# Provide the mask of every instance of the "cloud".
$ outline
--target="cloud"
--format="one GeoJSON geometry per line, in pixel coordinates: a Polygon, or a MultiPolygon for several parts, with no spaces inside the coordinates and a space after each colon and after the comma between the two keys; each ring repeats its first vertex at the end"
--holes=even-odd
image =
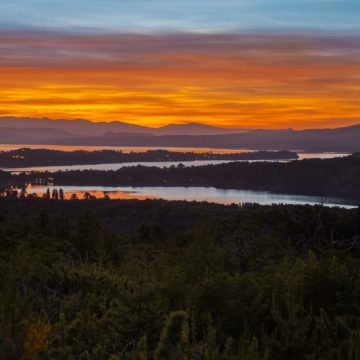
{"type": "Polygon", "coordinates": [[[347,124],[346,119],[360,118],[360,111],[357,105],[360,100],[360,47],[360,35],[296,34],[222,34],[193,34],[185,33],[144,35],[140,34],[97,34],[87,35],[50,32],[16,32],[0,33],[0,108],[6,109],[6,113],[20,116],[83,117],[95,120],[123,120],[151,125],[159,125],[170,122],[187,120],[227,126],[259,126],[276,127],[287,123],[291,127],[326,126],[326,118],[341,118],[341,124],[347,124]]]}

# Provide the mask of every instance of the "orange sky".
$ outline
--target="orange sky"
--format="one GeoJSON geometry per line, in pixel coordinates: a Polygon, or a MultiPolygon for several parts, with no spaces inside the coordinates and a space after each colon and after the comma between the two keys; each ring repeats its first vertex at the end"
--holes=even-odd
{"type": "Polygon", "coordinates": [[[49,33],[16,33],[0,34],[0,115],[59,118],[84,118],[96,121],[116,120],[150,126],[160,126],[169,123],[198,122],[226,127],[299,128],[341,126],[360,122],[360,37],[354,36],[306,35],[173,34],[163,35],[72,35],[49,33]]]}

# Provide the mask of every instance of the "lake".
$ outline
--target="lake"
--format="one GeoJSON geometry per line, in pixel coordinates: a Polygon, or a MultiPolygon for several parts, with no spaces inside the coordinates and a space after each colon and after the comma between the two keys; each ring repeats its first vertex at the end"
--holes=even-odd
{"type": "MultiPolygon", "coordinates": [[[[234,160],[198,160],[199,161],[186,161],[176,162],[172,161],[152,162],[126,162],[122,163],[100,164],[78,165],[54,166],[41,166],[33,167],[11,168],[0,168],[0,170],[7,171],[14,173],[29,172],[33,171],[40,172],[55,172],[60,171],[83,170],[91,170],[106,171],[113,170],[115,171],[121,168],[126,167],[142,166],[153,167],[153,166],[163,168],[174,166],[176,167],[180,164],[182,164],[186,167],[196,166],[213,165],[225,163],[234,162],[234,160]]],[[[250,161],[248,162],[264,161],[268,162],[275,161],[285,161],[281,160],[235,160],[236,161],[250,161]]]]}
{"type": "MultiPolygon", "coordinates": [[[[123,167],[142,166],[154,166],[163,168],[166,167],[177,166],[181,163],[186,167],[194,166],[215,165],[217,164],[233,162],[234,160],[200,160],[198,161],[188,161],[176,162],[172,161],[158,162],[128,162],[124,163],[73,165],[24,167],[18,168],[0,168],[0,170],[9,171],[15,173],[35,171],[43,172],[47,171],[50,172],[76,170],[97,170],[102,171],[117,170],[123,167]]],[[[111,147],[85,146],[69,146],[47,145],[0,145],[0,151],[8,151],[21,148],[43,149],[43,148],[56,150],[69,151],[82,150],[89,151],[102,150],[106,149],[127,152],[144,152],[150,150],[164,150],[182,152],[187,152],[204,153],[208,152],[219,153],[236,153],[255,152],[255,150],[237,149],[229,149],[189,148],[166,148],[144,147],[140,148],[126,147],[111,147]]],[[[345,153],[332,152],[322,153],[304,153],[298,152],[299,160],[306,159],[312,159],[316,158],[327,159],[347,156],[351,154],[345,153]]],[[[265,160],[251,160],[248,162],[257,162],[265,160]]],[[[284,160],[266,160],[267,161],[280,161],[284,162],[284,160]]],[[[237,161],[249,161],[247,160],[235,160],[237,161]]]]}
{"type": "Polygon", "coordinates": [[[108,146],[92,146],[70,145],[40,145],[18,144],[0,144],[0,151],[10,151],[19,149],[23,148],[36,149],[43,149],[63,151],[92,151],[109,150],[120,151],[125,153],[136,152],[145,152],[149,150],[167,150],[173,152],[185,152],[206,153],[210,152],[217,153],[233,153],[254,152],[258,150],[238,149],[210,148],[200,148],[178,147],[130,147],[108,146]]]}
{"type": "MultiPolygon", "coordinates": [[[[312,205],[321,204],[325,206],[338,206],[346,208],[352,208],[357,206],[357,203],[353,203],[349,200],[338,198],[325,198],[313,196],[305,196],[285,194],[278,194],[262,191],[236,190],[227,190],[210,187],[119,187],[97,186],[61,186],[65,194],[65,198],[68,199],[75,193],[80,200],[86,192],[98,198],[103,198],[105,192],[110,199],[138,199],[142,200],[147,199],[180,200],[193,201],[204,201],[228,205],[234,203],[256,203],[261,205],[282,204],[297,204],[302,205],[307,204],[312,205]]],[[[35,193],[40,196],[47,192],[48,187],[44,186],[32,186],[27,189],[28,193],[35,193]]]]}

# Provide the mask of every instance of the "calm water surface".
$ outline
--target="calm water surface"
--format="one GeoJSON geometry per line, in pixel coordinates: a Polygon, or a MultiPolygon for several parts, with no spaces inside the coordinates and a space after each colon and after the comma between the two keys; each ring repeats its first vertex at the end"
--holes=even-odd
{"type": "Polygon", "coordinates": [[[254,152],[257,150],[237,149],[209,148],[200,148],[178,147],[130,147],[108,146],[94,146],[60,145],[39,145],[17,144],[0,144],[0,151],[8,151],[15,150],[23,148],[36,149],[43,149],[65,151],[93,151],[108,150],[121,151],[125,153],[136,152],[145,152],[149,150],[166,150],[174,152],[186,152],[205,153],[209,152],[220,153],[233,153],[254,152]]]}
{"type": "MultiPolygon", "coordinates": [[[[204,201],[223,204],[256,203],[263,205],[280,204],[307,204],[311,205],[322,204],[326,206],[338,206],[346,208],[356,207],[357,203],[351,203],[351,201],[339,198],[324,198],[313,196],[303,196],[284,194],[278,194],[260,191],[236,190],[226,190],[209,187],[119,187],[97,186],[60,186],[64,191],[66,199],[69,199],[72,194],[76,194],[81,200],[86,192],[99,198],[103,198],[105,193],[112,199],[154,199],[175,200],[198,201],[204,201]]],[[[46,192],[48,187],[44,186],[34,186],[28,189],[28,193],[35,193],[40,196],[46,192]]]]}
{"type": "MultiPolygon", "coordinates": [[[[165,167],[178,166],[181,162],[185,167],[192,166],[213,165],[231,162],[235,160],[199,160],[201,161],[163,162],[135,162],[103,164],[72,165],[56,166],[42,166],[32,167],[10,168],[0,168],[0,170],[9,171],[16,173],[27,171],[54,172],[58,171],[79,170],[98,170],[102,171],[113,170],[117,170],[123,167],[136,166],[154,166],[163,168],[165,167]]],[[[0,144],[0,151],[8,151],[22,148],[41,149],[47,149],[67,151],[73,151],[80,150],[89,151],[110,150],[121,151],[126,153],[131,152],[145,152],[149,150],[166,150],[176,152],[186,152],[205,153],[209,152],[218,153],[237,153],[254,152],[257,150],[237,149],[207,148],[183,148],[161,147],[117,147],[95,146],[74,146],[52,145],[8,145],[0,144]]],[[[304,153],[298,152],[299,160],[317,158],[326,159],[347,156],[351,154],[345,153],[328,152],[324,153],[304,153]]],[[[251,160],[248,162],[265,161],[263,160],[251,160]]],[[[269,161],[283,161],[281,160],[266,160],[269,161]]],[[[246,160],[237,160],[240,161],[248,161],[246,160]]]]}
{"type": "MultiPolygon", "coordinates": [[[[182,163],[186,167],[196,166],[213,165],[225,163],[234,162],[234,160],[198,160],[194,161],[185,161],[177,162],[173,161],[153,162],[128,162],[122,163],[100,164],[73,165],[55,166],[42,166],[32,167],[10,168],[0,168],[0,170],[16,173],[36,171],[39,172],[55,172],[60,171],[83,170],[97,170],[102,171],[117,170],[124,167],[142,166],[166,168],[166,167],[177,166],[182,163]]],[[[336,153],[305,153],[303,154],[299,154],[299,160],[318,158],[325,159],[348,156],[350,154],[336,153]]],[[[235,160],[235,162],[242,162],[246,161],[251,162],[286,162],[290,160],[235,160]]]]}
{"type": "MultiPolygon", "coordinates": [[[[196,166],[213,165],[225,163],[234,162],[234,160],[199,160],[197,161],[186,161],[176,162],[172,161],[152,162],[128,162],[122,163],[100,164],[78,165],[52,166],[27,167],[17,168],[0,168],[0,170],[9,171],[13,173],[29,172],[33,171],[40,172],[55,172],[60,171],[83,170],[95,170],[102,171],[117,170],[124,167],[132,167],[137,166],[156,167],[165,168],[182,164],[186,167],[196,166]]],[[[250,160],[249,162],[263,161],[270,162],[277,162],[280,160],[250,160]]],[[[246,160],[237,160],[241,162],[246,160]]]]}

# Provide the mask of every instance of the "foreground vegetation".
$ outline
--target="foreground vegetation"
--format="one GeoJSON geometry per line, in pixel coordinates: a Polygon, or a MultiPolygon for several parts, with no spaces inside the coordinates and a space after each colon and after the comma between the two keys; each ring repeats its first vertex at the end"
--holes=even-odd
{"type": "Polygon", "coordinates": [[[4,200],[0,201],[0,354],[2,359],[296,359],[359,359],[360,355],[360,211],[304,206],[241,207],[179,202],[151,201],[87,201],[4,200]]]}

